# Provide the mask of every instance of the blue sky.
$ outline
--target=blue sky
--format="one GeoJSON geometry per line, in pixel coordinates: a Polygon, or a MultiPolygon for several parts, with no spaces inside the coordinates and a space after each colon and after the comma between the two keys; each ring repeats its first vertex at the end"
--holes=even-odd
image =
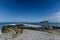
{"type": "Polygon", "coordinates": [[[50,21],[55,21],[53,20],[57,21],[60,21],[60,17],[59,13],[60,15],[60,0],[0,0],[0,22],[26,22],[27,21],[38,22],[42,20],[48,19],[50,21]],[[59,18],[58,17],[56,18],[54,19],[54,17],[57,16],[58,16],[59,14],[59,18]],[[56,20],[54,20],[56,19],[58,20],[56,20]],[[58,15],[55,15],[56,14],[58,15]],[[52,20],[51,19],[52,17],[52,20]]]}

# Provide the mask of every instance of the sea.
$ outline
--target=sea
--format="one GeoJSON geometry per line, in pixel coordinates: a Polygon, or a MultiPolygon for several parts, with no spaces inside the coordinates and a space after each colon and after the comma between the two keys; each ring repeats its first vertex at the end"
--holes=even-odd
{"type": "Polygon", "coordinates": [[[30,24],[31,26],[35,25],[36,28],[36,24],[38,27],[38,25],[42,26],[40,25],[45,26],[55,26],[60,27],[60,23],[51,23],[53,22],[49,23],[45,23],[35,22],[0,22],[0,30],[4,25],[9,24],[30,24]]]}

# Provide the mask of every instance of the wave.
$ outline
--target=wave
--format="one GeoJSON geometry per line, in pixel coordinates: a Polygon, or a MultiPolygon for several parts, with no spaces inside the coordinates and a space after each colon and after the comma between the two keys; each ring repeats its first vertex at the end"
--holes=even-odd
{"type": "Polygon", "coordinates": [[[15,24],[4,24],[7,25],[17,25],[15,24]]]}
{"type": "Polygon", "coordinates": [[[41,27],[41,25],[36,25],[28,24],[24,24],[25,26],[32,27],[41,27]]]}
{"type": "MultiPolygon", "coordinates": [[[[29,24],[23,24],[24,26],[31,27],[41,27],[41,25],[37,25],[29,24]]],[[[17,25],[15,24],[7,24],[10,25],[17,25]]]]}
{"type": "Polygon", "coordinates": [[[0,29],[0,34],[2,34],[1,30],[0,29]]]}

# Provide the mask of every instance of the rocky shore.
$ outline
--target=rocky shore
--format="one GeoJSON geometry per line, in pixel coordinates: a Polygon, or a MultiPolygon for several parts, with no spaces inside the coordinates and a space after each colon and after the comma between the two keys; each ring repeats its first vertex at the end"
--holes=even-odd
{"type": "Polygon", "coordinates": [[[16,25],[14,26],[3,26],[2,30],[2,34],[0,34],[0,40],[60,40],[60,31],[56,30],[51,30],[53,29],[47,30],[49,29],[45,30],[46,29],[42,30],[36,30],[36,28],[33,28],[31,27],[27,29],[28,28],[24,28],[24,29],[19,26],[25,26],[23,25],[16,25]]]}

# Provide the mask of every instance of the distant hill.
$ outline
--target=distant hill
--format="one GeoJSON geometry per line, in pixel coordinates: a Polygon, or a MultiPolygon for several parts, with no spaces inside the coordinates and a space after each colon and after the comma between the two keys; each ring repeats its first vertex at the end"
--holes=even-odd
{"type": "Polygon", "coordinates": [[[50,23],[47,21],[42,21],[39,23],[50,23]]]}

